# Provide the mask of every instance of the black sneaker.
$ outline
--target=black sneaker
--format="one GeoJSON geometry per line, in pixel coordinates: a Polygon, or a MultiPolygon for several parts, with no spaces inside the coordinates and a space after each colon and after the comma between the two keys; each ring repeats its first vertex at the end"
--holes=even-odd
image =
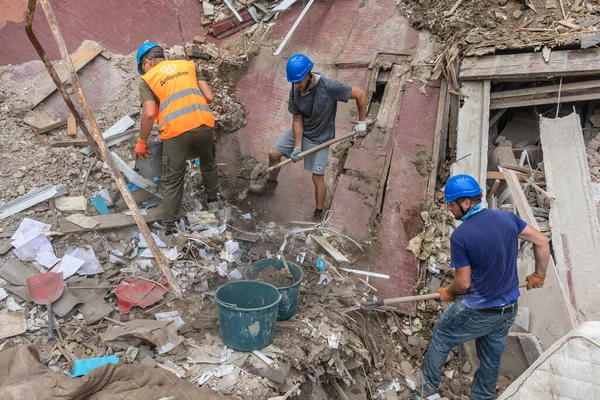
{"type": "Polygon", "coordinates": [[[323,209],[315,209],[313,216],[313,221],[316,222],[321,222],[323,219],[324,214],[323,209]]]}

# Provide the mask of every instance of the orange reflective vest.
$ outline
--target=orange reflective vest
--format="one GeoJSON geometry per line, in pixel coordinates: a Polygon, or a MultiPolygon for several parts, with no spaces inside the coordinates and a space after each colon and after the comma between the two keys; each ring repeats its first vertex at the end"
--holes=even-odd
{"type": "Polygon", "coordinates": [[[205,125],[214,128],[215,118],[198,86],[194,61],[174,60],[166,60],[156,65],[146,73],[142,77],[159,100],[159,105],[157,115],[157,122],[160,132],[160,139],[163,140],[175,137],[192,129],[205,125]]]}

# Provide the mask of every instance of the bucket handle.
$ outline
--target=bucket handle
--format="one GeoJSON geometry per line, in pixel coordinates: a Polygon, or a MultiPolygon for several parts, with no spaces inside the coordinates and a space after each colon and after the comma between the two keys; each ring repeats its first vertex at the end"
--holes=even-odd
{"type": "Polygon", "coordinates": [[[221,301],[220,300],[221,305],[222,305],[228,308],[237,308],[237,305],[232,303],[228,303],[221,301]]]}

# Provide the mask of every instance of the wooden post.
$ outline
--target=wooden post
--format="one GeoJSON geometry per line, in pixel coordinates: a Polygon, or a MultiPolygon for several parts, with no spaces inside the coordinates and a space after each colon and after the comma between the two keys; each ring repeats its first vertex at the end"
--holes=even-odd
{"type": "MultiPolygon", "coordinates": [[[[117,168],[95,118],[83,93],[77,74],[68,52],[57,21],[50,4],[48,0],[39,0],[48,20],[49,25],[59,49],[61,56],[70,75],[70,81],[81,104],[92,131],[92,134],[104,160],[107,164],[114,180],[132,214],[133,217],[150,250],[163,274],[167,280],[170,289],[177,298],[181,297],[182,293],[177,281],[170,270],[168,261],[154,240],[148,227],[141,214],[133,197],[127,188],[126,183],[119,169],[117,168]]],[[[29,6],[28,13],[33,19],[33,13],[35,6],[35,0],[29,0],[29,6]]]]}
{"type": "Polygon", "coordinates": [[[67,120],[67,134],[70,136],[75,136],[77,132],[77,129],[75,117],[72,115],[70,115],[67,120]]]}

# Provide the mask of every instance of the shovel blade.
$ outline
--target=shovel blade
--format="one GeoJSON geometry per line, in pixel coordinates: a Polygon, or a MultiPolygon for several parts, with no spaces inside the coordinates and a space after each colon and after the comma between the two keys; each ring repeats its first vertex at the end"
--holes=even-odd
{"type": "Polygon", "coordinates": [[[30,298],[34,303],[47,306],[58,300],[62,294],[64,289],[63,273],[61,272],[57,273],[50,272],[46,273],[43,273],[32,276],[26,279],[26,285],[30,298]]]}

